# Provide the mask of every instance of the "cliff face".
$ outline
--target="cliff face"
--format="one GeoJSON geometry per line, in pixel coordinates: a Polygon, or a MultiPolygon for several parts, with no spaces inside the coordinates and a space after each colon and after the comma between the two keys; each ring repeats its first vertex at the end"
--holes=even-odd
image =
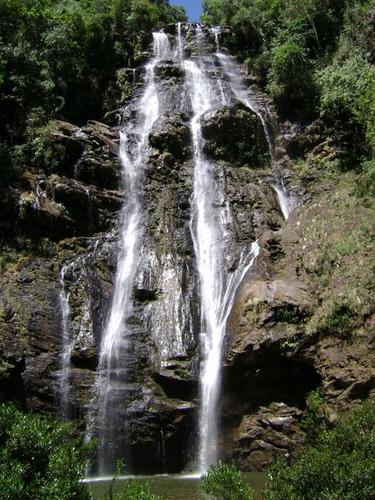
{"type": "MultiPolygon", "coordinates": [[[[350,175],[323,174],[335,153],[317,124],[305,130],[283,123],[274,129],[275,159],[271,168],[267,140],[259,116],[232,95],[221,107],[201,117],[205,155],[215,161],[215,177],[224,194],[223,206],[230,206],[233,221],[227,224],[228,270],[237,268],[241,249],[258,240],[261,252],[238,293],[229,318],[224,358],[220,414],[222,428],[221,455],[246,470],[263,470],[279,452],[289,453],[305,439],[300,426],[309,392],[319,387],[332,423],[337,413],[373,393],[373,354],[370,350],[375,308],[372,292],[375,277],[372,263],[374,206],[360,204],[354,196],[350,175]],[[285,223],[274,187],[275,173],[300,203],[285,223]]],[[[30,409],[67,415],[77,420],[82,430],[101,431],[91,424],[100,342],[107,316],[115,274],[123,192],[116,115],[108,115],[104,123],[92,122],[79,129],[70,123],[56,122],[50,125],[49,140],[57,166],[43,174],[26,169],[17,186],[6,189],[1,195],[0,314],[1,395],[4,400],[13,399],[30,409]]],[[[190,120],[192,112],[179,64],[171,58],[158,64],[154,73],[165,112],[148,137],[151,148],[144,174],[144,237],[133,294],[134,298],[128,354],[128,399],[124,401],[122,429],[113,446],[126,451],[127,461],[135,472],[179,472],[191,462],[196,448],[199,354],[199,332],[198,281],[190,228],[193,168],[190,120]]],[[[210,79],[216,80],[219,63],[213,56],[215,36],[207,27],[203,47],[196,42],[193,26],[184,25],[185,53],[197,58],[200,53],[216,62],[209,67],[210,79]]],[[[125,72],[129,93],[125,119],[135,119],[132,105],[142,92],[145,72],[141,69],[125,72]]],[[[253,91],[262,113],[268,117],[269,101],[253,91]]],[[[171,41],[176,35],[175,28],[169,28],[171,41]]],[[[229,75],[222,84],[229,85],[229,75]]]]}

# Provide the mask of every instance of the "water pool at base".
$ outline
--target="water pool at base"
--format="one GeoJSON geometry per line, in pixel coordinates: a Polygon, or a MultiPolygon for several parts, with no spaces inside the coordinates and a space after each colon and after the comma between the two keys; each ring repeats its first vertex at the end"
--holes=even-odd
{"type": "MultiPolygon", "coordinates": [[[[130,478],[136,479],[141,482],[149,482],[152,493],[168,500],[197,500],[205,498],[199,486],[200,478],[198,475],[155,475],[153,476],[121,477],[116,480],[114,490],[116,492],[121,492],[124,481],[130,478]]],[[[106,478],[99,478],[87,480],[95,499],[102,499],[109,490],[112,479],[108,477],[106,478]]],[[[266,473],[244,473],[243,477],[255,490],[260,491],[264,488],[266,479],[266,473]]]]}

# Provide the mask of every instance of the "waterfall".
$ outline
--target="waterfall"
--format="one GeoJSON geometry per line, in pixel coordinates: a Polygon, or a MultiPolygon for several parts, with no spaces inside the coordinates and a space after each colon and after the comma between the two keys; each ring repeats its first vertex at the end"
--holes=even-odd
{"type": "Polygon", "coordinates": [[[91,262],[96,252],[98,241],[94,241],[92,246],[87,249],[86,255],[76,257],[62,266],[59,278],[60,289],[59,294],[59,303],[61,315],[61,346],[59,363],[58,382],[59,414],[65,419],[71,418],[73,404],[71,391],[72,375],[72,371],[71,360],[74,349],[87,348],[88,345],[93,346],[94,342],[92,312],[92,297],[90,291],[90,281],[87,269],[91,262]]]}
{"type": "Polygon", "coordinates": [[[70,272],[74,271],[75,262],[63,266],[60,272],[60,276],[59,280],[60,284],[59,300],[62,323],[62,337],[60,359],[60,368],[58,380],[58,386],[60,413],[63,418],[69,418],[70,408],[70,364],[72,348],[71,314],[69,302],[70,294],[66,286],[66,277],[70,272]]]}
{"type": "MultiPolygon", "coordinates": [[[[207,76],[194,61],[186,60],[183,63],[193,110],[193,116],[191,123],[194,151],[194,179],[193,208],[191,222],[191,228],[200,284],[201,331],[200,336],[201,358],[200,381],[200,407],[198,468],[201,473],[206,472],[209,466],[217,460],[217,441],[218,427],[217,408],[220,389],[220,377],[222,356],[227,322],[237,290],[253,263],[259,252],[259,245],[254,242],[249,252],[243,251],[237,270],[230,275],[226,270],[224,250],[224,234],[223,219],[228,218],[228,204],[224,208],[224,214],[221,207],[224,196],[214,176],[213,165],[204,156],[200,121],[205,112],[221,105],[215,96],[215,92],[207,76]]],[[[198,47],[202,42],[202,35],[199,25],[197,31],[197,39],[198,47]]]]}
{"type": "Polygon", "coordinates": [[[215,208],[215,195],[217,189],[210,164],[203,158],[200,119],[203,113],[212,107],[210,95],[212,91],[207,79],[195,63],[191,61],[185,61],[184,65],[190,90],[194,116],[191,123],[194,147],[194,182],[192,232],[200,282],[201,324],[201,372],[200,376],[201,386],[200,426],[199,431],[199,471],[204,472],[210,464],[216,460],[216,443],[217,439],[216,416],[212,414],[216,408],[219,383],[219,376],[221,356],[221,348],[224,335],[223,326],[220,322],[221,302],[224,284],[222,246],[223,235],[218,212],[215,208]]]}
{"type": "Polygon", "coordinates": [[[231,57],[224,53],[220,49],[220,41],[221,27],[214,27],[210,30],[215,36],[216,54],[228,78],[233,92],[237,99],[255,113],[261,121],[267,141],[271,162],[271,166],[274,171],[274,182],[272,186],[276,193],[281,212],[287,221],[291,212],[296,208],[297,202],[294,196],[288,192],[283,181],[276,170],[275,165],[274,145],[269,128],[255,96],[250,93],[248,88],[243,83],[243,79],[236,64],[231,57]]]}
{"type": "Polygon", "coordinates": [[[181,61],[183,59],[183,55],[184,49],[182,35],[181,31],[182,23],[180,22],[178,23],[177,24],[177,43],[176,58],[181,61]]]}
{"type": "Polygon", "coordinates": [[[286,221],[288,219],[291,213],[297,206],[297,201],[294,196],[289,193],[285,187],[284,183],[281,179],[281,181],[272,185],[272,187],[276,193],[278,200],[280,208],[286,221]]]}
{"type": "Polygon", "coordinates": [[[132,311],[132,294],[140,249],[142,234],[142,183],[144,166],[148,153],[148,136],[161,111],[154,76],[155,65],[161,60],[169,56],[170,48],[167,35],[163,32],[153,33],[153,43],[154,57],[146,66],[145,89],[137,105],[137,122],[125,122],[120,133],[120,157],[123,174],[123,182],[126,192],[126,196],[123,210],[116,273],[112,299],[108,317],[101,341],[99,363],[97,373],[97,400],[95,404],[98,406],[97,424],[99,431],[100,448],[99,453],[99,468],[103,473],[107,467],[113,467],[116,455],[119,451],[113,441],[118,438],[117,428],[120,419],[124,417],[124,405],[126,401],[127,389],[126,383],[128,351],[128,343],[131,327],[127,321],[132,311]]]}
{"type": "MultiPolygon", "coordinates": [[[[182,362],[186,362],[195,346],[195,336],[199,341],[200,368],[199,373],[199,438],[197,462],[199,472],[204,473],[218,458],[218,410],[221,385],[221,366],[226,345],[227,323],[241,285],[247,279],[260,252],[259,243],[247,235],[239,237],[238,209],[232,209],[223,167],[205,156],[201,122],[207,114],[240,100],[259,116],[273,156],[273,144],[259,104],[248,92],[233,61],[220,51],[220,31],[215,27],[216,59],[212,54],[204,29],[197,25],[194,39],[182,36],[186,29],[179,23],[176,28],[177,38],[172,52],[166,33],[153,33],[153,57],[145,67],[144,91],[132,100],[123,113],[119,153],[122,169],[125,200],[120,214],[116,269],[110,303],[101,336],[93,399],[87,414],[87,440],[96,435],[99,439],[99,451],[93,473],[112,473],[117,458],[124,457],[129,466],[131,441],[136,421],[141,417],[148,424],[156,413],[155,408],[162,398],[153,388],[158,368],[168,367],[172,361],[182,362]],[[173,189],[192,189],[191,205],[184,200],[185,207],[179,213],[178,234],[154,215],[157,209],[164,213],[166,205],[146,204],[155,193],[162,199],[163,193],[153,178],[160,167],[159,161],[165,151],[153,141],[165,123],[173,123],[177,116],[177,123],[186,130],[188,118],[193,145],[187,146],[182,160],[178,157],[173,159],[173,189]],[[147,367],[138,369],[136,381],[131,369],[137,368],[136,354],[147,367]],[[182,237],[187,241],[184,253],[178,245],[182,237]],[[141,389],[139,375],[145,373],[146,382],[141,389]],[[150,155],[149,137],[151,133],[154,149],[150,155]],[[193,182],[188,181],[191,165],[193,169],[193,182]],[[162,237],[156,236],[155,219],[162,237]],[[192,49],[194,53],[190,59],[183,58],[192,49]],[[198,332],[195,319],[198,315],[200,320],[198,332]],[[170,71],[170,64],[181,66],[170,71]],[[147,349],[142,350],[144,338],[147,349]]],[[[163,463],[167,464],[170,441],[167,418],[160,423],[155,418],[151,425],[162,425],[156,441],[163,463]]],[[[61,277],[61,305],[67,340],[69,337],[69,293],[61,277]]],[[[72,348],[67,341],[65,349],[70,360],[72,348]]],[[[90,318],[83,307],[82,322],[90,318]]]]}

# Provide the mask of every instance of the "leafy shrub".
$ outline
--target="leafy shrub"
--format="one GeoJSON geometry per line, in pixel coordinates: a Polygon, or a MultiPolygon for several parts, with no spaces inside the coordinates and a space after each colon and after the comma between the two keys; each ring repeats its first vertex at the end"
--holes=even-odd
{"type": "Polygon", "coordinates": [[[351,131],[357,123],[364,130],[367,142],[375,151],[375,70],[374,66],[367,62],[360,53],[354,53],[344,61],[338,59],[332,64],[317,72],[316,76],[317,82],[321,90],[320,105],[321,112],[329,117],[332,121],[338,121],[342,116],[344,112],[352,124],[351,131]]]}
{"type": "Polygon", "coordinates": [[[366,499],[375,498],[375,402],[364,402],[362,406],[354,410],[349,414],[341,418],[334,429],[322,432],[312,444],[300,450],[296,455],[290,466],[283,457],[268,470],[268,482],[265,496],[268,500],[325,499],[366,499]]]}
{"type": "Polygon", "coordinates": [[[353,325],[353,321],[355,317],[355,312],[351,304],[338,299],[336,299],[328,303],[323,315],[319,319],[315,327],[315,333],[321,336],[337,336],[343,339],[350,339],[354,328],[353,325]]]}
{"type": "Polygon", "coordinates": [[[301,428],[306,431],[307,435],[311,439],[316,437],[320,431],[324,430],[325,422],[325,414],[323,408],[324,400],[320,393],[319,389],[309,392],[306,402],[306,414],[301,422],[301,428]]]}
{"type": "Polygon", "coordinates": [[[211,468],[206,475],[202,477],[201,487],[206,494],[212,495],[215,499],[222,500],[253,500],[255,497],[252,488],[244,482],[240,472],[233,466],[220,462],[211,468]]]}
{"type": "Polygon", "coordinates": [[[121,492],[110,497],[109,496],[109,500],[158,500],[158,497],[152,494],[148,483],[143,484],[138,481],[131,479],[125,481],[124,485],[121,492]]]}
{"type": "Polygon", "coordinates": [[[358,178],[356,190],[356,194],[359,196],[375,196],[375,159],[372,160],[364,161],[361,166],[362,173],[358,178]]]}
{"type": "Polygon", "coordinates": [[[83,500],[91,498],[85,486],[80,483],[90,451],[89,447],[83,444],[82,439],[77,437],[73,428],[70,424],[57,422],[36,414],[24,414],[11,405],[0,405],[0,498],[4,500],[25,500],[43,498],[51,500],[83,500]]]}
{"type": "Polygon", "coordinates": [[[127,480],[123,483],[121,493],[115,493],[115,486],[124,464],[122,459],[117,461],[116,467],[116,471],[114,475],[109,489],[108,494],[105,495],[104,500],[159,500],[159,497],[152,494],[149,483],[140,483],[139,481],[132,479],[127,480]]]}

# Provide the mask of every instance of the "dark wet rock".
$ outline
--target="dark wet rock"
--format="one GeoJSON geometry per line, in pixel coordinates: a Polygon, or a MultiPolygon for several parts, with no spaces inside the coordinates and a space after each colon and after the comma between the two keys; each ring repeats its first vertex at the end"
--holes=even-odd
{"type": "Polygon", "coordinates": [[[9,189],[0,187],[0,235],[7,237],[14,234],[15,226],[17,220],[18,214],[18,200],[19,195],[17,190],[11,188],[9,189]]]}
{"type": "Polygon", "coordinates": [[[49,134],[52,143],[59,147],[60,163],[60,168],[57,173],[74,177],[88,184],[94,184],[101,188],[110,189],[114,189],[119,187],[121,177],[119,170],[119,163],[117,158],[118,150],[118,132],[104,123],[93,121],[89,121],[86,127],[79,128],[69,123],[58,121],[50,123],[49,134]]]}
{"type": "Polygon", "coordinates": [[[185,401],[192,401],[197,395],[197,383],[196,376],[192,368],[191,360],[187,359],[188,360],[175,359],[177,360],[170,360],[162,366],[160,370],[154,374],[154,379],[162,388],[168,398],[184,400],[185,401]]]}
{"type": "Polygon", "coordinates": [[[20,195],[18,205],[19,203],[18,223],[22,232],[29,237],[34,238],[47,237],[55,241],[74,235],[74,222],[68,214],[64,206],[50,199],[44,198],[41,204],[39,205],[37,198],[33,192],[22,192],[20,195]]]}
{"type": "Polygon", "coordinates": [[[155,69],[155,73],[156,77],[164,80],[166,79],[175,78],[179,79],[183,77],[183,71],[180,66],[173,61],[164,61],[156,65],[155,69]]]}
{"type": "Polygon", "coordinates": [[[122,206],[123,200],[121,193],[97,188],[93,186],[87,186],[75,180],[53,177],[49,182],[52,193],[56,202],[62,204],[66,209],[71,218],[75,221],[75,234],[80,235],[88,235],[97,232],[107,230],[113,225],[115,217],[122,206]]]}
{"type": "Polygon", "coordinates": [[[155,399],[153,401],[132,409],[129,430],[129,454],[132,458],[131,464],[132,470],[152,473],[159,472],[179,472],[187,467],[191,458],[188,453],[181,453],[180,449],[186,449],[187,443],[191,443],[191,449],[194,445],[193,436],[195,431],[194,427],[195,419],[195,407],[190,403],[171,399],[167,400],[155,399]]]}
{"type": "Polygon", "coordinates": [[[94,186],[87,186],[76,180],[52,175],[42,180],[28,172],[27,177],[30,190],[20,193],[18,203],[18,224],[24,233],[33,238],[48,237],[54,241],[77,235],[88,235],[108,229],[113,223],[113,219],[122,206],[122,196],[120,192],[100,189],[94,186]]]}
{"type": "Polygon", "coordinates": [[[149,137],[150,144],[164,154],[169,153],[175,158],[182,159],[186,158],[190,151],[190,140],[191,140],[189,127],[177,118],[171,119],[162,119],[158,121],[149,137]]]}
{"type": "Polygon", "coordinates": [[[302,413],[298,408],[288,406],[282,403],[272,403],[267,407],[262,407],[253,415],[248,415],[243,417],[238,425],[231,433],[234,435],[233,446],[230,457],[234,462],[236,466],[245,471],[254,472],[264,470],[275,461],[277,457],[281,455],[287,458],[291,455],[292,451],[304,442],[305,435],[299,426],[302,413]]]}
{"type": "Polygon", "coordinates": [[[216,111],[209,111],[202,118],[202,135],[205,140],[204,150],[210,157],[241,165],[247,165],[253,168],[263,167],[267,165],[268,153],[268,146],[262,124],[256,114],[251,111],[244,105],[240,103],[232,107],[224,107],[216,111]]]}

